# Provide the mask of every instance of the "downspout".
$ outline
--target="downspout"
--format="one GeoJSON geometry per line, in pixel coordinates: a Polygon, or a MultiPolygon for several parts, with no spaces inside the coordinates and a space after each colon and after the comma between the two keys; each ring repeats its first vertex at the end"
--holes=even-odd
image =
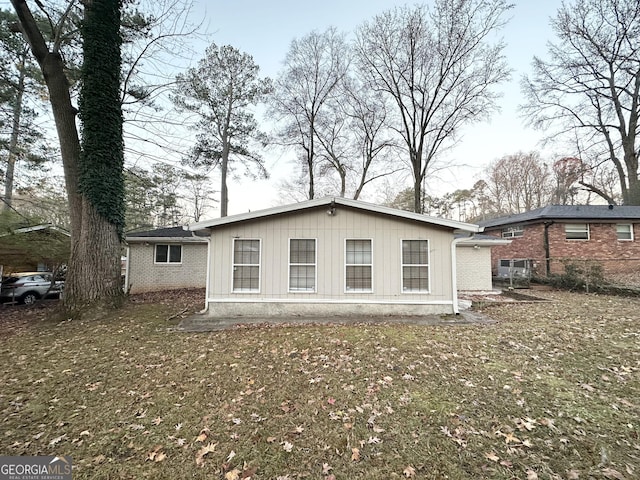
{"type": "Polygon", "coordinates": [[[454,315],[459,315],[459,309],[457,289],[457,245],[463,241],[468,240],[474,237],[474,233],[473,232],[467,237],[454,238],[451,244],[452,274],[451,276],[452,280],[452,305],[454,315]]]}
{"type": "Polygon", "coordinates": [[[554,224],[554,221],[544,222],[544,236],[543,238],[545,254],[546,276],[549,277],[550,275],[550,266],[551,268],[550,261],[551,261],[549,237],[549,233],[548,231],[550,226],[554,224]]]}
{"type": "Polygon", "coordinates": [[[125,281],[123,287],[124,293],[127,294],[129,293],[129,288],[130,266],[130,247],[127,243],[126,252],[126,258],[125,277],[125,281]]]}

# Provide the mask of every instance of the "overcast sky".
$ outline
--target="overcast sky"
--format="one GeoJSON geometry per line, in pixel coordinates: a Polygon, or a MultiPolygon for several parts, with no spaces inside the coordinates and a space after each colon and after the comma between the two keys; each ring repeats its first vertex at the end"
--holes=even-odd
{"type": "MultiPolygon", "coordinates": [[[[331,26],[350,35],[363,22],[384,11],[404,3],[390,0],[326,0],[322,2],[238,0],[203,0],[196,3],[197,16],[203,18],[212,40],[219,45],[229,44],[251,55],[260,67],[262,75],[276,77],[292,40],[303,36],[314,30],[322,31],[331,26]]],[[[515,0],[515,6],[510,12],[511,19],[502,32],[507,47],[505,52],[511,67],[514,71],[512,81],[503,87],[504,96],[500,101],[501,111],[490,122],[466,127],[459,145],[447,153],[445,161],[463,166],[427,183],[427,192],[439,194],[471,186],[482,168],[492,160],[508,154],[539,149],[540,132],[528,128],[518,114],[518,106],[522,101],[519,85],[522,75],[529,73],[533,55],[545,56],[547,41],[551,39],[549,21],[561,4],[561,0],[515,0]]],[[[274,186],[280,177],[292,172],[287,163],[293,156],[293,152],[268,159],[272,177],[269,181],[246,184],[230,183],[230,214],[267,207],[280,201],[274,186]],[[247,194],[249,188],[263,198],[251,200],[247,194]]],[[[380,200],[369,192],[368,200],[380,200]]],[[[563,152],[544,152],[551,157],[563,152]]]]}

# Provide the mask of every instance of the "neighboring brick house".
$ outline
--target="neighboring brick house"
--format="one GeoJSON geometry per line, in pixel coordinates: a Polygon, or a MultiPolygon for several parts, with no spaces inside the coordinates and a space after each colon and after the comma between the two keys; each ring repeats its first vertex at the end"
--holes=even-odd
{"type": "Polygon", "coordinates": [[[186,288],[205,288],[208,244],[208,237],[203,237],[196,233],[185,230],[181,225],[177,227],[162,228],[149,231],[129,233],[126,237],[127,247],[127,261],[125,271],[125,289],[131,293],[136,293],[186,288]]]}
{"type": "Polygon", "coordinates": [[[509,260],[529,260],[533,274],[546,275],[562,272],[567,261],[585,262],[592,261],[600,263],[606,274],[631,272],[640,270],[640,206],[590,206],[550,206],[523,213],[480,222],[485,234],[512,240],[510,245],[495,246],[492,250],[492,267],[496,276],[501,265],[507,265],[509,260]]]}

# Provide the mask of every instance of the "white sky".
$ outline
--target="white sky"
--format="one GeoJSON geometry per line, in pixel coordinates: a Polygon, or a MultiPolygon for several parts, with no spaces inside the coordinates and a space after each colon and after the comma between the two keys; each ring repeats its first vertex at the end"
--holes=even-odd
{"type": "MultiPolygon", "coordinates": [[[[195,4],[197,16],[203,18],[213,41],[219,45],[228,44],[250,54],[261,68],[261,75],[275,77],[279,71],[292,39],[301,37],[314,30],[322,31],[332,25],[349,35],[363,22],[384,11],[404,3],[391,0],[326,0],[322,2],[308,2],[280,0],[201,0],[195,4]]],[[[533,55],[546,56],[546,42],[551,39],[549,21],[561,4],[561,0],[515,0],[515,7],[510,11],[511,19],[501,33],[507,45],[505,52],[510,66],[514,70],[512,80],[502,88],[504,95],[500,100],[501,112],[493,117],[490,123],[472,125],[466,128],[458,145],[447,153],[445,161],[464,166],[456,168],[427,184],[429,193],[443,193],[472,186],[476,177],[487,163],[508,154],[540,148],[541,133],[528,128],[519,116],[517,109],[522,100],[519,85],[522,75],[529,73],[533,55]]],[[[229,182],[230,197],[229,214],[268,207],[281,202],[275,187],[278,180],[292,171],[287,161],[293,157],[293,152],[278,158],[267,158],[268,167],[272,174],[268,181],[241,183],[229,182]]],[[[368,199],[375,200],[370,191],[368,199]]],[[[553,159],[553,152],[545,152],[553,159]]]]}

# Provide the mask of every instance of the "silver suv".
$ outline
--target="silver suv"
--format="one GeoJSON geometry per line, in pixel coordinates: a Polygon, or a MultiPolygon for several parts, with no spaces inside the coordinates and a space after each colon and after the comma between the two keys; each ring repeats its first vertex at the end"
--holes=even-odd
{"type": "Polygon", "coordinates": [[[52,273],[48,272],[23,272],[21,273],[15,273],[2,278],[0,293],[0,303],[11,302],[18,302],[30,305],[36,302],[38,299],[48,297],[59,297],[63,289],[64,285],[64,281],[56,281],[52,283],[52,273]]]}

